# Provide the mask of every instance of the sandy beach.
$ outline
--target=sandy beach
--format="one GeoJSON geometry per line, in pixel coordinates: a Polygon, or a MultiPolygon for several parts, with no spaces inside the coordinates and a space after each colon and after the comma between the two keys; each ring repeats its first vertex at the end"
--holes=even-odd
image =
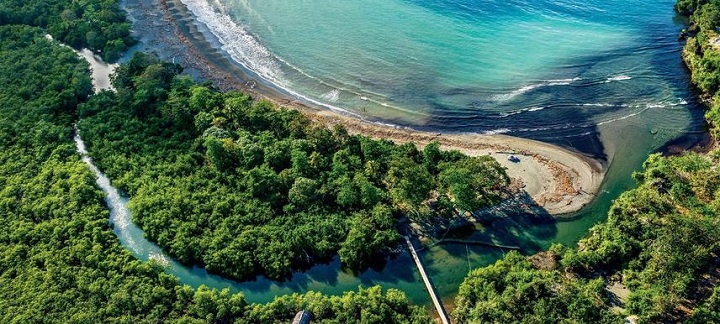
{"type": "Polygon", "coordinates": [[[507,168],[508,175],[541,207],[554,216],[576,212],[593,200],[603,180],[605,169],[601,163],[577,152],[537,141],[501,135],[445,134],[418,131],[407,128],[375,123],[333,111],[317,108],[295,99],[261,80],[257,80],[230,59],[228,55],[213,47],[192,17],[180,0],[128,0],[123,2],[123,6],[129,13],[135,35],[142,42],[135,50],[159,53],[160,57],[184,65],[187,73],[200,80],[208,80],[223,90],[243,90],[256,98],[269,100],[281,105],[297,109],[317,123],[331,127],[337,124],[343,124],[350,133],[391,140],[397,143],[414,142],[421,147],[434,140],[439,142],[444,149],[458,150],[470,155],[491,155],[507,168]],[[512,154],[519,158],[520,162],[510,162],[507,157],[512,154]]]}

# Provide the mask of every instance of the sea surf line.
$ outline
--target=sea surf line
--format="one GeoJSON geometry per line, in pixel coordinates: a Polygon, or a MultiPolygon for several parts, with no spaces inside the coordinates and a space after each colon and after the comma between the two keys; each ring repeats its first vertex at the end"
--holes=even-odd
{"type": "MultiPolygon", "coordinates": [[[[499,129],[510,135],[538,139],[569,146],[591,154],[599,150],[583,147],[584,137],[565,141],[561,137],[574,137],[589,132],[584,125],[612,121],[622,127],[629,123],[617,117],[631,115],[621,103],[637,102],[650,104],[688,97],[683,81],[668,80],[667,69],[683,73],[679,67],[659,62],[678,55],[679,45],[674,37],[672,1],[639,6],[637,1],[485,1],[369,0],[363,2],[318,0],[290,3],[278,0],[180,0],[198,23],[217,41],[216,46],[227,53],[239,64],[298,99],[338,111],[350,112],[365,118],[416,129],[471,133],[492,133],[499,129]],[[584,104],[610,98],[622,101],[611,109],[594,109],[584,104]],[[530,115],[511,114],[519,109],[529,110],[534,107],[547,107],[530,115]],[[562,102],[567,109],[554,109],[555,102],[562,102]],[[553,131],[559,126],[566,131],[560,134],[553,131]],[[497,116],[506,118],[498,123],[497,116]]],[[[687,121],[680,110],[649,117],[664,124],[668,120],[687,121]]],[[[595,138],[606,127],[592,131],[595,138]]]]}

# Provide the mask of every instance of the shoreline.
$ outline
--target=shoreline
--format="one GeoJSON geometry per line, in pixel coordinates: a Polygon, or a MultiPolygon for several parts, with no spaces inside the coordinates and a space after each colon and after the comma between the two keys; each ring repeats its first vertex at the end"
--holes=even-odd
{"type": "Polygon", "coordinates": [[[156,51],[161,58],[181,64],[186,68],[186,72],[197,79],[210,81],[221,90],[240,90],[251,95],[256,99],[266,99],[280,106],[297,109],[315,123],[329,127],[338,124],[344,125],[350,134],[359,134],[375,138],[383,138],[398,143],[414,142],[420,149],[435,139],[445,150],[458,150],[469,155],[491,155],[503,165],[511,178],[519,180],[519,187],[533,199],[536,204],[555,216],[577,212],[593,200],[604,178],[606,169],[601,163],[580,153],[542,142],[503,135],[457,134],[444,134],[413,130],[409,128],[377,123],[332,110],[313,107],[297,100],[248,73],[221,50],[213,47],[197,27],[200,23],[193,19],[192,13],[178,0],[127,0],[122,3],[133,23],[133,32],[141,42],[135,50],[156,51]],[[510,154],[520,157],[520,162],[507,161],[510,154]]]}

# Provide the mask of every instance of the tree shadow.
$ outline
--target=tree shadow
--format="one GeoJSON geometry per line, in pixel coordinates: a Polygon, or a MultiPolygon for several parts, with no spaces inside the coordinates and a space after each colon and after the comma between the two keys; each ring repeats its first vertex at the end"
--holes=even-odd
{"type": "MultiPolygon", "coordinates": [[[[463,225],[445,235],[441,240],[448,240],[448,244],[472,244],[489,246],[496,245],[500,247],[515,247],[525,254],[532,254],[546,248],[540,243],[553,238],[557,235],[557,219],[549,213],[532,199],[527,193],[523,191],[495,206],[478,211],[466,218],[463,225]]],[[[449,254],[460,256],[461,252],[455,249],[447,249],[444,244],[432,248],[446,249],[449,254]]]]}

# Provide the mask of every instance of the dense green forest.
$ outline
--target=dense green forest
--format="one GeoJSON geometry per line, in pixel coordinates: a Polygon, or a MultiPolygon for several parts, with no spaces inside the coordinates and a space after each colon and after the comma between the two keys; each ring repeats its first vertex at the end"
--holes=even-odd
{"type": "Polygon", "coordinates": [[[124,12],[119,8],[117,0],[0,0],[0,25],[19,24],[40,27],[44,29],[55,38],[77,49],[88,48],[99,54],[107,61],[115,61],[134,41],[130,35],[131,24],[127,20],[124,12]]]}
{"type": "Polygon", "coordinates": [[[290,274],[291,270],[339,255],[342,262],[354,269],[361,268],[385,250],[396,246],[399,235],[395,224],[400,216],[427,217],[437,212],[451,216],[458,210],[473,210],[498,202],[508,179],[502,167],[491,157],[468,157],[457,152],[440,151],[436,143],[420,151],[413,144],[396,145],[389,141],[348,134],[341,126],[331,130],[313,124],[297,111],[276,107],[265,101],[253,101],[248,95],[237,92],[221,93],[207,85],[198,85],[180,74],[180,66],[160,61],[153,56],[138,53],[117,71],[114,81],[117,92],[102,92],[81,106],[79,127],[93,160],[131,197],[130,205],[134,219],[149,237],[182,262],[203,264],[208,270],[239,279],[254,278],[259,272],[277,280],[290,274]]]}
{"type": "Polygon", "coordinates": [[[454,322],[461,323],[499,322],[512,323],[522,322],[531,323],[553,323],[563,320],[567,322],[582,323],[617,323],[622,319],[605,308],[604,283],[601,279],[591,280],[581,280],[567,277],[560,271],[551,271],[536,268],[527,258],[516,252],[511,252],[493,265],[471,271],[460,288],[453,314],[454,322]]]}
{"type": "Polygon", "coordinates": [[[316,322],[331,323],[426,323],[430,321],[425,309],[410,305],[403,292],[395,290],[382,291],[379,286],[332,297],[314,293],[281,297],[266,305],[247,304],[242,295],[203,288],[196,290],[180,285],[175,277],[165,274],[160,264],[140,262],[121,246],[110,228],[103,193],[96,187],[94,176],[77,154],[72,139],[78,104],[87,100],[92,90],[87,63],[70,50],[46,39],[42,30],[27,26],[0,26],[0,166],[0,306],[0,323],[83,322],[288,323],[299,309],[312,310],[316,322]]]}
{"type": "MultiPolygon", "coordinates": [[[[332,297],[313,292],[279,297],[269,304],[248,304],[241,294],[184,286],[157,264],[140,262],[121,246],[108,224],[108,212],[92,173],[80,160],[72,141],[73,123],[80,118],[79,126],[98,165],[130,196],[134,217],[150,237],[180,259],[235,278],[248,278],[259,272],[280,279],[292,269],[337,255],[352,268],[362,268],[374,254],[396,244],[398,217],[424,218],[437,213],[449,217],[459,210],[472,210],[497,202],[508,177],[494,160],[441,151],[434,144],[423,149],[348,135],[341,127],[331,130],[315,127],[297,112],[254,101],[242,93],[223,93],[179,75],[181,67],[139,54],[120,68],[113,82],[119,91],[92,96],[88,67],[73,52],[43,38],[46,32],[76,47],[102,49],[105,58],[113,59],[130,43],[127,24],[115,1],[68,1],[44,2],[0,0],[0,25],[24,23],[32,26],[0,26],[0,261],[0,322],[194,322],[287,323],[301,308],[312,311],[318,323],[428,323],[427,310],[409,304],[403,292],[372,287],[332,297]],[[103,38],[87,33],[92,26],[103,38]]],[[[472,271],[460,288],[453,316],[458,323],[496,322],[618,322],[624,316],[635,314],[644,322],[720,322],[720,149],[708,153],[666,157],[652,155],[636,175],[638,187],[617,198],[605,222],[594,227],[577,248],[556,246],[538,256],[527,258],[513,252],[489,267],[472,271]],[[620,280],[631,293],[620,309],[606,287],[609,280],[620,280]]],[[[711,43],[720,24],[720,1],[680,0],[675,9],[692,17],[683,54],[698,88],[705,93],[711,106],[706,116],[710,125],[720,123],[720,52],[711,43]]]]}
{"type": "MultiPolygon", "coordinates": [[[[453,316],[461,323],[485,321],[532,322],[618,322],[618,316],[636,315],[643,322],[688,322],[697,323],[720,322],[720,169],[720,148],[706,154],[686,153],[682,156],[664,157],[652,154],[644,164],[643,171],[635,174],[639,187],[625,193],[613,203],[606,222],[595,226],[577,248],[570,249],[556,246],[541,256],[550,260],[551,267],[538,267],[518,254],[510,254],[492,266],[472,271],[461,286],[453,316]],[[610,280],[618,280],[629,289],[629,295],[622,308],[610,309],[618,303],[605,287],[610,280]]],[[[712,126],[720,123],[720,51],[710,42],[718,36],[716,29],[720,24],[720,1],[680,0],[676,6],[677,11],[690,16],[691,25],[685,33],[689,37],[683,55],[690,70],[693,83],[709,98],[710,108],[705,117],[712,126]]],[[[712,134],[717,138],[719,128],[713,127],[712,134]]]]}
{"type": "MultiPolygon", "coordinates": [[[[704,94],[709,103],[710,108],[706,115],[706,120],[713,126],[720,126],[720,100],[716,100],[720,89],[720,43],[715,44],[719,35],[716,28],[720,25],[720,1],[680,0],[675,8],[690,15],[691,24],[687,31],[688,39],[683,51],[683,57],[691,72],[692,81],[704,94]]],[[[720,127],[712,127],[711,131],[716,139],[720,134],[720,127]]]]}

